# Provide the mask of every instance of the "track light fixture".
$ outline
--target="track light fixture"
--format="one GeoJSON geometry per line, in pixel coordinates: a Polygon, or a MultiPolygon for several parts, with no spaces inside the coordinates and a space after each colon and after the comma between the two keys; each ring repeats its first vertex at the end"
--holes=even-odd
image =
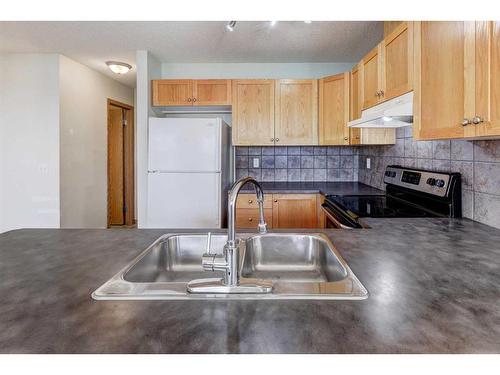
{"type": "Polygon", "coordinates": [[[227,25],[226,24],[226,29],[231,32],[235,30],[234,29],[236,25],[236,21],[229,21],[227,25]]]}

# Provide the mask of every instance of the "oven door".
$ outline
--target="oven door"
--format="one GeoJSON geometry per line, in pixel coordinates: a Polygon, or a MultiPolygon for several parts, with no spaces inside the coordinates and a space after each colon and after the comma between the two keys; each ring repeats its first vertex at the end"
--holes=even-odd
{"type": "Polygon", "coordinates": [[[342,212],[342,210],[333,203],[326,201],[321,205],[321,208],[326,217],[325,226],[327,228],[348,229],[363,228],[363,226],[359,224],[359,222],[355,220],[348,215],[342,212]]]}

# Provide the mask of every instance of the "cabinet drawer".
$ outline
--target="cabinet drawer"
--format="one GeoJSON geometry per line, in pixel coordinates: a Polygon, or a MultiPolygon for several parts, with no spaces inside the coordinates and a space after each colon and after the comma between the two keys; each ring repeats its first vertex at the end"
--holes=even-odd
{"type": "MultiPolygon", "coordinates": [[[[241,208],[236,210],[236,228],[257,228],[259,221],[259,210],[254,208],[241,208]]],[[[265,209],[264,212],[265,220],[269,229],[273,228],[272,227],[272,209],[265,209]]]]}
{"type": "MultiPolygon", "coordinates": [[[[258,209],[258,204],[257,199],[255,194],[240,194],[238,197],[236,207],[239,209],[250,209],[250,208],[254,209],[258,209]]],[[[272,208],[272,195],[269,194],[264,196],[264,208],[272,208]]]]}

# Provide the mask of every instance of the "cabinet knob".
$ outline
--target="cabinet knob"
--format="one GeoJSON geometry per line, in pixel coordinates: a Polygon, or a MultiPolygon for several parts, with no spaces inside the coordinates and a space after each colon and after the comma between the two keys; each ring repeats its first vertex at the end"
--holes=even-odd
{"type": "Polygon", "coordinates": [[[470,124],[471,124],[471,120],[470,120],[466,118],[464,118],[461,123],[462,126],[466,126],[470,124]]]}
{"type": "Polygon", "coordinates": [[[276,199],[273,201],[276,203],[279,201],[276,199]]]}
{"type": "Polygon", "coordinates": [[[248,221],[252,222],[253,220],[253,218],[248,218],[248,221]]]}
{"type": "Polygon", "coordinates": [[[279,142],[279,138],[276,138],[275,141],[278,142],[279,142]]]}
{"type": "Polygon", "coordinates": [[[384,91],[382,90],[380,90],[379,94],[380,92],[380,96],[384,96],[384,91]]]}
{"type": "Polygon", "coordinates": [[[196,102],[198,100],[195,98],[193,98],[193,102],[196,102]]]}
{"type": "Polygon", "coordinates": [[[348,139],[348,137],[343,137],[345,138],[343,139],[347,141],[348,139]]]}
{"type": "Polygon", "coordinates": [[[251,204],[253,203],[253,200],[248,200],[248,203],[251,204]]]}
{"type": "Polygon", "coordinates": [[[193,100],[190,98],[188,98],[187,101],[190,102],[193,100]]]}
{"type": "Polygon", "coordinates": [[[271,142],[274,142],[276,140],[273,138],[271,138],[271,142]]]}
{"type": "Polygon", "coordinates": [[[379,97],[380,95],[378,91],[375,93],[375,97],[379,97]]]}
{"type": "Polygon", "coordinates": [[[472,119],[472,123],[477,125],[478,124],[482,123],[484,121],[481,117],[477,116],[476,116],[472,119]]]}

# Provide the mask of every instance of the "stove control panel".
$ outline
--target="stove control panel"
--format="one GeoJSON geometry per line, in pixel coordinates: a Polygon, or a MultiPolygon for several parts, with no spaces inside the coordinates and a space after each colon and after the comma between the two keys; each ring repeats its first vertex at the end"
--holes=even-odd
{"type": "Polygon", "coordinates": [[[397,166],[388,166],[384,174],[384,182],[388,184],[396,185],[438,196],[443,197],[447,194],[450,181],[450,174],[430,171],[419,170],[397,166]]]}

